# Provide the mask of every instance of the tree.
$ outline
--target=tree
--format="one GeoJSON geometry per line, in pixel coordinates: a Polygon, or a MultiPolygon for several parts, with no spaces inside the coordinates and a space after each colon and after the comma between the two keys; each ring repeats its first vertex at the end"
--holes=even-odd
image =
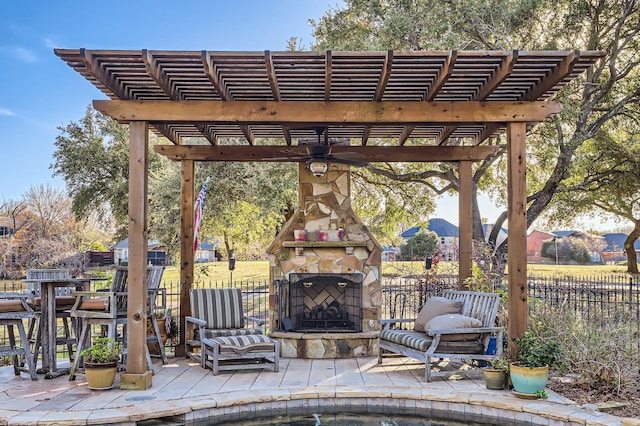
{"type": "Polygon", "coordinates": [[[553,218],[558,221],[562,211],[572,209],[583,212],[588,211],[594,206],[602,212],[610,213],[633,223],[633,228],[625,240],[624,247],[627,257],[627,272],[638,274],[637,255],[634,246],[636,241],[640,236],[640,122],[626,119],[614,121],[611,132],[602,131],[582,147],[584,153],[575,164],[573,178],[559,195],[559,202],[553,218]]]}
{"type": "Polygon", "coordinates": [[[432,256],[437,250],[439,241],[438,235],[434,232],[423,228],[406,243],[405,245],[401,246],[401,254],[404,259],[422,259],[428,256],[432,256]]]}
{"type": "MultiPolygon", "coordinates": [[[[640,88],[638,82],[640,14],[637,0],[566,0],[560,1],[538,0],[471,0],[463,2],[423,0],[345,0],[346,6],[330,11],[317,22],[312,21],[317,49],[348,49],[365,50],[398,49],[418,50],[425,49],[582,49],[606,51],[606,57],[579,79],[568,85],[557,97],[565,106],[564,110],[529,136],[527,226],[540,217],[571,177],[572,165],[580,147],[588,140],[596,136],[606,123],[627,113],[629,106],[640,101],[640,88]]],[[[430,185],[442,191],[458,188],[457,173],[454,167],[444,166],[399,173],[390,167],[378,168],[369,167],[369,171],[401,181],[409,179],[432,181],[430,185]]],[[[492,187],[491,194],[504,200],[506,196],[505,185],[489,185],[492,180],[504,181],[504,164],[499,163],[500,155],[495,155],[476,166],[473,177],[474,191],[492,187]]],[[[482,236],[480,211],[474,197],[473,209],[474,239],[480,240],[482,236]]],[[[497,220],[488,242],[496,246],[498,232],[508,215],[504,212],[497,220]]],[[[497,259],[506,253],[506,242],[496,251],[497,259]]]]}
{"type": "MultiPolygon", "coordinates": [[[[54,156],[54,162],[51,166],[55,175],[62,176],[69,194],[73,200],[73,211],[78,218],[86,218],[94,212],[100,220],[107,221],[113,215],[117,228],[117,238],[126,237],[128,222],[128,184],[129,162],[129,135],[128,126],[119,124],[114,120],[88,107],[84,117],[80,120],[58,128],[61,134],[56,137],[54,156]]],[[[149,169],[152,174],[158,163],[158,156],[153,150],[149,150],[149,169]]],[[[151,140],[154,144],[156,139],[152,134],[151,140]]]]}
{"type": "MultiPolygon", "coordinates": [[[[286,163],[211,162],[199,164],[196,173],[196,181],[200,184],[210,176],[200,236],[217,236],[224,242],[227,253],[233,248],[238,258],[254,258],[261,255],[280,227],[292,213],[297,203],[297,167],[286,163]]],[[[180,228],[180,164],[163,159],[159,168],[150,178],[150,209],[153,213],[150,217],[150,235],[162,242],[173,253],[177,253],[179,248],[180,228]]]]}

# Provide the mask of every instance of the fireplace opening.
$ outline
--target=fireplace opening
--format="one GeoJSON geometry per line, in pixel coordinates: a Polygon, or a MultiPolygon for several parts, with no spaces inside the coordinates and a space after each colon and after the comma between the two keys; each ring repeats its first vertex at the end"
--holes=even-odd
{"type": "Polygon", "coordinates": [[[359,273],[350,274],[306,273],[292,273],[289,277],[289,317],[291,321],[291,331],[308,333],[337,332],[361,332],[362,288],[363,275],[359,273]]]}

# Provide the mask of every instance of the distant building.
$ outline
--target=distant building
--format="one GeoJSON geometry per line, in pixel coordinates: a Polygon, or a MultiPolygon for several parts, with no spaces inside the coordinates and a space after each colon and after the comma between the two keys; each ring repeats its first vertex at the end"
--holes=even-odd
{"type": "MultiPolygon", "coordinates": [[[[148,262],[154,265],[168,265],[168,260],[167,255],[165,250],[158,241],[152,240],[148,240],[148,247],[147,256],[148,262]]],[[[128,238],[126,238],[112,247],[114,254],[114,264],[119,265],[128,264],[128,238]]]]}
{"type": "Polygon", "coordinates": [[[195,262],[213,262],[221,260],[221,255],[219,251],[219,240],[210,238],[206,238],[199,242],[195,258],[195,262]]]}
{"type": "MultiPolygon", "coordinates": [[[[442,256],[443,260],[450,261],[458,261],[459,235],[459,231],[458,227],[444,219],[440,218],[434,218],[429,220],[429,224],[427,229],[435,233],[439,238],[438,253],[442,256]]],[[[417,226],[409,229],[401,234],[400,235],[406,242],[420,231],[421,227],[417,226]]]]}
{"type": "Polygon", "coordinates": [[[542,263],[547,262],[550,260],[542,256],[542,252],[543,242],[550,240],[555,236],[554,234],[536,230],[533,230],[527,237],[527,261],[531,263],[542,263]]]}
{"type": "Polygon", "coordinates": [[[388,247],[384,246],[381,255],[381,260],[385,262],[392,261],[397,261],[400,256],[400,250],[399,248],[394,246],[388,247]]]}
{"type": "Polygon", "coordinates": [[[13,227],[13,222],[10,216],[1,216],[0,214],[0,237],[3,237],[11,235],[15,233],[15,229],[13,227]]]}
{"type": "MultiPolygon", "coordinates": [[[[611,233],[603,235],[607,246],[604,249],[602,254],[604,262],[619,262],[628,260],[624,247],[624,243],[628,236],[623,233],[611,233]]],[[[640,240],[636,240],[634,244],[634,248],[636,252],[637,260],[640,261],[640,240]]]]}

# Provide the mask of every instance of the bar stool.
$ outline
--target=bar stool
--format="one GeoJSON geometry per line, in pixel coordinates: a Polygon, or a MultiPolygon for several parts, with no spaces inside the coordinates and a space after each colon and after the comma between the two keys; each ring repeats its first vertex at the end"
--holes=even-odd
{"type": "Polygon", "coordinates": [[[0,347],[0,356],[11,356],[13,362],[14,372],[17,377],[21,371],[28,372],[32,380],[37,380],[36,367],[33,357],[30,350],[29,343],[23,324],[23,320],[28,319],[33,319],[33,311],[26,302],[28,294],[8,293],[0,293],[0,325],[5,326],[7,329],[9,340],[9,346],[4,346],[0,347]],[[15,337],[14,326],[18,327],[18,331],[20,338],[20,346],[18,346],[15,337]],[[28,367],[21,366],[21,360],[24,356],[28,367]]]}
{"type": "MultiPolygon", "coordinates": [[[[82,327],[77,346],[77,354],[81,353],[85,343],[89,340],[92,326],[100,326],[106,330],[106,336],[117,340],[117,331],[118,325],[122,325],[122,336],[124,351],[123,357],[126,357],[126,335],[128,291],[128,267],[118,267],[113,276],[110,291],[106,292],[89,292],[85,291],[75,292],[76,301],[71,310],[71,317],[82,320],[82,327]]],[[[157,289],[164,267],[158,267],[150,266],[147,271],[147,288],[155,284],[150,282],[150,278],[158,279],[155,288],[157,289]],[[160,268],[160,272],[155,272],[160,268]]],[[[70,373],[70,380],[74,380],[76,372],[80,365],[81,358],[79,354],[74,360],[70,373]]],[[[153,373],[151,357],[147,346],[146,353],[147,367],[153,373]]],[[[156,322],[155,326],[156,338],[160,343],[162,352],[163,348],[156,322]]],[[[166,357],[163,356],[163,363],[166,363],[166,357]]]]}

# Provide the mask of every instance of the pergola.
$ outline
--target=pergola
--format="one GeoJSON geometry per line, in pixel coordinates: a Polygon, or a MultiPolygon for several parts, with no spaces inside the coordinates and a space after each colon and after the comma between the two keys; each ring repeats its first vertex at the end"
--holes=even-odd
{"type": "Polygon", "coordinates": [[[181,326],[190,310],[188,294],[193,280],[194,258],[193,247],[194,173],[196,161],[283,161],[283,151],[305,153],[305,148],[297,144],[299,139],[316,137],[314,128],[325,127],[329,138],[350,138],[352,146],[336,145],[331,152],[358,152],[364,162],[456,162],[459,168],[460,283],[472,273],[472,164],[498,152],[495,136],[506,132],[508,177],[508,243],[509,337],[519,337],[527,327],[526,202],[526,128],[560,111],[562,105],[550,99],[553,94],[604,55],[599,51],[455,51],[283,52],[139,51],[56,49],[56,54],[111,99],[93,101],[94,108],[130,126],[129,201],[129,290],[127,372],[121,376],[121,387],[140,390],[151,386],[151,376],[146,370],[144,351],[146,340],[145,308],[146,304],[148,150],[149,128],[172,143],[153,147],[159,153],[181,163],[181,326]]]}

